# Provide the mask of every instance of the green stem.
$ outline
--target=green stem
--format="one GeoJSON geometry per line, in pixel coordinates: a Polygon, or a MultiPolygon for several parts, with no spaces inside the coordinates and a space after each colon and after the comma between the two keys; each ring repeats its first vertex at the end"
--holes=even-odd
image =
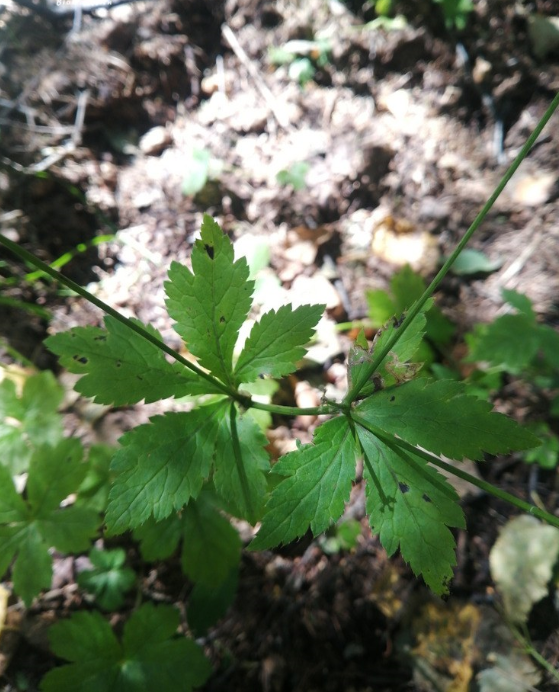
{"type": "Polygon", "coordinates": [[[504,491],[481,479],[477,478],[461,469],[443,461],[434,455],[416,447],[401,439],[390,435],[378,427],[371,424],[353,411],[350,415],[354,422],[370,432],[388,446],[392,448],[396,446],[411,454],[419,457],[450,474],[460,478],[489,494],[514,506],[522,511],[538,518],[547,523],[559,528],[559,518],[504,491]]]}
{"type": "Polygon", "coordinates": [[[253,508],[246,470],[243,462],[243,458],[239,439],[236,418],[236,406],[235,402],[231,402],[230,407],[230,421],[233,455],[238,473],[245,505],[248,511],[249,519],[252,523],[256,522],[257,518],[253,508]]]}
{"type": "Polygon", "coordinates": [[[480,212],[452,253],[418,301],[410,308],[403,322],[388,341],[383,349],[376,353],[374,359],[368,366],[361,369],[353,385],[345,396],[344,403],[348,405],[355,401],[364,385],[374,373],[402,335],[422,309],[426,302],[432,295],[448,272],[450,268],[465,246],[484,220],[487,214],[532,147],[559,104],[559,91],[536,127],[480,212]]]}
{"type": "MultiPolygon", "coordinates": [[[[559,682],[559,669],[556,668],[540,654],[530,641],[528,637],[528,633],[522,634],[518,628],[510,622],[508,622],[510,628],[513,635],[524,648],[525,652],[529,655],[553,677],[559,682]]],[[[527,630],[525,626],[522,629],[527,630]]]]}
{"type": "Polygon", "coordinates": [[[330,415],[341,411],[341,407],[334,403],[330,403],[317,407],[302,408],[282,405],[268,404],[252,400],[247,398],[247,400],[239,402],[246,408],[253,408],[281,415],[291,416],[306,415],[330,415]]]}
{"type": "MultiPolygon", "coordinates": [[[[2,348],[12,357],[14,361],[19,362],[25,367],[29,368],[35,372],[36,371],[36,367],[33,362],[8,343],[6,339],[0,337],[0,348],[2,348]]],[[[10,366],[0,365],[1,368],[9,367],[10,366]]]]}
{"type": "Polygon", "coordinates": [[[82,287],[7,238],[0,233],[0,244],[6,247],[23,261],[30,263],[82,297],[154,345],[200,377],[211,383],[214,387],[236,400],[240,400],[238,392],[228,387],[208,373],[189,361],[159,339],[140,326],[125,317],[82,287]]]}

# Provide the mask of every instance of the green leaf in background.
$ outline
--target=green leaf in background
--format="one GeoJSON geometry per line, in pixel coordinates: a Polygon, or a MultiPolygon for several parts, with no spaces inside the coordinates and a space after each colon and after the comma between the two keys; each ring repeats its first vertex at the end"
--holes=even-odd
{"type": "Polygon", "coordinates": [[[396,314],[397,310],[394,299],[385,291],[380,289],[366,291],[366,296],[368,307],[368,314],[375,328],[383,326],[390,318],[396,314]]]}
{"type": "Polygon", "coordinates": [[[345,521],[342,519],[339,523],[329,529],[319,541],[321,547],[324,553],[328,555],[336,554],[342,551],[349,551],[355,549],[358,543],[358,540],[362,533],[361,523],[357,520],[351,519],[345,521]]]}
{"type": "Polygon", "coordinates": [[[469,353],[464,362],[485,362],[491,365],[499,365],[512,374],[518,374],[528,367],[538,351],[539,345],[539,336],[533,319],[524,314],[508,314],[500,317],[488,325],[477,325],[472,333],[466,338],[469,348],[469,353]]]}
{"type": "MultiPolygon", "coordinates": [[[[390,282],[390,294],[382,290],[366,291],[369,315],[374,327],[383,327],[393,316],[399,316],[411,307],[421,296],[426,288],[426,283],[422,276],[413,271],[409,265],[405,266],[393,275],[390,282]]],[[[424,309],[426,316],[425,334],[433,344],[444,345],[449,343],[455,331],[455,326],[432,301],[431,307],[424,309]]]]}
{"type": "MultiPolygon", "coordinates": [[[[284,186],[291,185],[295,191],[303,190],[306,186],[306,176],[311,166],[306,162],[297,162],[291,165],[289,169],[282,169],[276,174],[276,179],[279,184],[284,186]]],[[[311,63],[311,72],[303,70],[301,74],[306,80],[311,79],[314,74],[314,69],[311,63]]],[[[297,60],[293,63],[297,72],[301,67],[301,60],[297,60]]],[[[290,77],[299,82],[299,75],[292,76],[290,70],[290,77]]],[[[303,68],[307,68],[307,64],[303,64],[303,68]]],[[[307,59],[302,59],[305,60],[310,63],[307,59]]]]}
{"type": "Polygon", "coordinates": [[[450,271],[457,276],[465,276],[479,274],[488,274],[498,270],[503,264],[501,260],[491,260],[481,251],[465,248],[460,254],[451,267],[450,271]]]}
{"type": "MultiPolygon", "coordinates": [[[[515,314],[505,314],[488,324],[478,324],[471,333],[465,336],[469,347],[469,353],[463,362],[478,362],[498,366],[512,374],[521,374],[536,363],[537,356],[541,354],[547,363],[547,367],[553,372],[557,372],[557,354],[559,350],[559,333],[550,326],[538,324],[530,298],[511,290],[503,290],[503,298],[519,312],[515,314]]],[[[541,362],[537,370],[543,371],[541,362]]]]}
{"type": "Polygon", "coordinates": [[[535,313],[533,308],[532,301],[525,295],[511,289],[503,289],[502,292],[503,299],[512,306],[519,312],[531,317],[535,317],[535,313]]]}
{"type": "Polygon", "coordinates": [[[329,420],[316,430],[313,443],[305,446],[280,458],[273,470],[274,474],[288,477],[275,487],[268,502],[259,532],[250,545],[252,550],[259,550],[290,542],[303,535],[310,528],[315,535],[322,532],[339,519],[348,500],[355,471],[357,451],[352,432],[345,418],[340,417],[329,420]]]}
{"type": "Polygon", "coordinates": [[[191,501],[185,509],[182,519],[182,529],[184,540],[181,562],[184,573],[195,583],[203,583],[209,588],[219,586],[228,576],[232,569],[238,569],[241,552],[241,542],[238,532],[218,510],[212,501],[209,493],[203,493],[196,501],[191,501]]]}
{"type": "MultiPolygon", "coordinates": [[[[75,384],[75,390],[85,396],[92,397],[95,402],[117,406],[132,405],[143,400],[148,403],[175,396],[179,397],[189,394],[202,394],[211,391],[211,384],[192,373],[179,363],[170,363],[166,360],[164,352],[111,316],[105,316],[105,329],[93,327],[78,327],[50,337],[44,341],[47,347],[60,357],[60,363],[71,372],[84,376],[75,384]]],[[[142,325],[138,320],[131,320],[160,340],[161,336],[154,327],[142,325]]]]}
{"type": "Polygon", "coordinates": [[[92,570],[84,570],[78,574],[77,582],[80,587],[93,594],[98,605],[109,612],[119,609],[124,601],[124,594],[132,588],[136,581],[136,574],[132,569],[125,567],[126,554],[124,550],[120,548],[109,550],[100,550],[93,548],[88,555],[93,566],[92,570]]]}
{"type": "Polygon", "coordinates": [[[232,569],[238,569],[240,558],[241,544],[238,532],[221,513],[214,493],[205,489],[196,500],[191,500],[181,514],[174,514],[159,523],[150,518],[141,526],[134,530],[134,538],[140,542],[140,550],[143,558],[148,561],[165,559],[172,555],[182,540],[181,565],[184,573],[193,581],[207,583],[209,588],[214,588],[227,578],[232,569]]]}
{"type": "Polygon", "coordinates": [[[462,31],[466,26],[468,15],[474,10],[474,6],[472,0],[435,0],[433,1],[441,5],[446,24],[449,29],[455,28],[462,31]]]}
{"type": "Polygon", "coordinates": [[[182,194],[186,196],[194,196],[204,188],[208,180],[210,172],[210,168],[211,154],[209,150],[205,149],[193,148],[190,159],[187,165],[187,170],[184,176],[182,186],[182,194]]]}
{"type": "Polygon", "coordinates": [[[384,16],[389,16],[392,11],[393,7],[393,0],[375,0],[375,11],[377,15],[384,16]]]}
{"type": "Polygon", "coordinates": [[[492,406],[487,402],[465,394],[465,386],[462,382],[441,380],[434,381],[421,378],[395,387],[380,391],[358,405],[356,411],[369,423],[414,445],[420,446],[438,455],[442,454],[457,461],[466,458],[474,460],[482,459],[484,452],[495,454],[531,448],[538,445],[539,441],[533,434],[505,416],[492,411],[492,406]]]}
{"type": "Polygon", "coordinates": [[[552,469],[556,467],[559,462],[559,439],[552,431],[547,423],[543,422],[539,422],[528,427],[538,438],[541,442],[541,446],[525,451],[522,455],[525,462],[530,463],[537,463],[541,468],[548,469],[552,469]]]}
{"type": "Polygon", "coordinates": [[[115,453],[115,449],[106,445],[92,445],[89,449],[87,455],[87,472],[85,477],[78,490],[78,497],[76,503],[79,506],[86,507],[99,512],[104,512],[106,508],[108,500],[111,480],[110,465],[112,458],[115,453]]]}
{"type": "MultiPolygon", "coordinates": [[[[316,70],[311,60],[306,57],[298,57],[293,60],[289,66],[288,71],[289,78],[303,86],[313,78],[316,72],[316,70]]],[[[300,188],[293,185],[295,189],[302,189],[305,183],[303,178],[303,181],[296,180],[296,184],[303,186],[300,188]]],[[[290,181],[292,185],[294,183],[290,181]]]]}
{"type": "Polygon", "coordinates": [[[248,279],[249,271],[246,260],[241,258],[235,262],[232,243],[210,216],[205,215],[202,227],[202,238],[196,241],[192,253],[193,273],[185,266],[173,263],[169,272],[169,280],[165,285],[167,296],[167,307],[170,315],[177,323],[174,328],[183,338],[190,352],[198,358],[200,364],[224,382],[232,383],[232,358],[239,331],[250,310],[254,283],[248,279]]]}
{"type": "Polygon", "coordinates": [[[181,509],[193,497],[197,497],[210,472],[219,424],[226,410],[226,402],[220,402],[187,412],[170,413],[152,418],[149,423],[135,428],[120,439],[121,448],[113,458],[111,469],[116,475],[110,494],[106,517],[107,526],[112,533],[121,533],[125,530],[139,526],[152,514],[156,520],[165,519],[172,511],[181,509]]]}
{"type": "Polygon", "coordinates": [[[34,452],[30,462],[27,484],[27,496],[25,500],[17,493],[9,472],[5,467],[0,466],[0,575],[4,574],[15,557],[12,576],[16,592],[28,606],[41,590],[50,587],[52,575],[52,559],[48,551],[52,546],[63,552],[79,552],[87,550],[100,522],[98,513],[79,507],[60,508],[60,503],[72,493],[76,492],[86,473],[86,465],[81,462],[83,451],[79,441],[71,439],[62,440],[56,447],[41,446],[34,452]]]}
{"type": "Polygon", "coordinates": [[[236,432],[232,428],[231,416],[222,417],[217,437],[215,455],[215,468],[213,480],[216,489],[237,516],[246,519],[253,524],[260,519],[267,489],[266,475],[269,470],[269,457],[265,450],[268,440],[252,416],[246,414],[239,417],[235,416],[236,432]],[[235,440],[238,439],[238,449],[234,450],[235,440]]]}
{"type": "Polygon", "coordinates": [[[304,305],[294,309],[290,304],[264,314],[258,322],[254,325],[235,366],[235,378],[238,383],[249,383],[256,380],[262,375],[268,375],[275,378],[279,378],[296,370],[298,361],[307,353],[305,347],[314,333],[314,329],[325,309],[325,305],[304,305]]]}
{"type": "Polygon", "coordinates": [[[122,640],[117,639],[108,622],[98,612],[78,612],[67,620],[59,622],[52,626],[49,632],[52,650],[57,656],[71,663],[52,670],[42,679],[41,688],[44,692],[143,692],[150,690],[161,692],[188,692],[204,683],[210,673],[210,666],[201,649],[190,639],[175,636],[180,621],[178,612],[173,608],[165,605],[155,606],[147,602],[133,613],[124,626],[122,640]]]}
{"type": "Polygon", "coordinates": [[[437,594],[444,594],[453,573],[452,568],[456,563],[454,538],[448,527],[465,528],[464,515],[458,503],[458,495],[442,475],[420,458],[389,447],[358,424],[357,431],[365,456],[364,477],[366,481],[367,509],[372,529],[379,537],[389,556],[399,548],[403,557],[417,576],[422,575],[427,585],[437,594]]]}
{"type": "Polygon", "coordinates": [[[30,459],[34,448],[43,444],[55,445],[62,437],[62,423],[58,409],[63,397],[63,391],[50,370],[26,378],[22,392],[18,397],[15,383],[6,377],[0,384],[0,463],[9,469],[13,475],[27,471],[30,459]]]}
{"type": "Polygon", "coordinates": [[[187,612],[188,624],[196,636],[202,636],[206,634],[207,630],[225,615],[235,598],[238,586],[239,574],[238,568],[234,568],[218,587],[210,586],[204,582],[196,583],[189,597],[187,612]]]}

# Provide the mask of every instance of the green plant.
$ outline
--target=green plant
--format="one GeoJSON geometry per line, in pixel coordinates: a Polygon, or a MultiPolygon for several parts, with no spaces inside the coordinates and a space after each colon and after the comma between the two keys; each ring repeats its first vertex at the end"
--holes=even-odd
{"type": "MultiPolygon", "coordinates": [[[[191,353],[198,358],[198,366],[183,359],[171,365],[156,346],[108,315],[105,328],[76,328],[48,339],[46,343],[68,369],[82,376],[76,389],[101,403],[122,405],[188,394],[213,394],[209,401],[190,411],[162,415],[126,434],[113,460],[114,480],[105,519],[111,534],[136,529],[149,520],[174,522],[173,514],[180,511],[182,523],[190,512],[200,513],[204,487],[218,495],[229,513],[254,523],[261,519],[261,528],[251,547],[258,550],[294,540],[311,528],[315,534],[323,532],[340,517],[352,485],[357,457],[364,457],[371,524],[390,554],[399,547],[404,557],[436,593],[445,592],[454,562],[454,539],[448,527],[463,527],[463,516],[453,489],[431,464],[445,465],[429,452],[455,458],[483,459],[483,450],[493,454],[534,446],[538,439],[503,416],[492,412],[489,404],[468,396],[461,382],[414,379],[419,366],[409,362],[422,342],[430,300],[423,300],[407,323],[394,319],[379,332],[371,348],[362,337],[350,352],[348,366],[350,389],[343,402],[325,402],[318,412],[334,416],[316,430],[313,443],[283,457],[272,469],[277,482],[265,505],[268,464],[264,436],[247,411],[253,407],[275,411],[276,407],[255,403],[242,387],[264,376],[280,377],[294,371],[324,307],[320,306],[283,307],[263,315],[253,328],[235,363],[233,355],[238,333],[250,309],[253,284],[244,258],[234,261],[232,244],[213,220],[206,216],[192,254],[192,269],[173,263],[166,286],[168,310],[191,353]]],[[[215,551],[218,560],[224,556],[223,547],[215,551]]],[[[159,341],[154,329],[144,332],[159,341]]]]}
{"type": "Polygon", "coordinates": [[[78,489],[87,472],[87,465],[82,461],[83,449],[78,440],[66,439],[53,446],[46,444],[37,447],[31,456],[25,496],[20,495],[14,484],[10,470],[6,466],[0,465],[0,574],[4,574],[15,557],[12,573],[14,588],[28,606],[41,589],[50,588],[52,576],[52,558],[48,551],[52,546],[65,553],[82,552],[88,549],[92,538],[96,535],[100,522],[100,516],[96,511],[80,506],[61,507],[61,502],[78,489]]]}
{"type": "MultiPolygon", "coordinates": [[[[477,366],[464,380],[468,394],[488,400],[502,387],[504,374],[522,379],[533,389],[537,389],[545,400],[544,392],[556,389],[559,384],[559,334],[550,327],[539,323],[530,300],[525,296],[515,291],[504,289],[503,298],[515,312],[506,314],[487,324],[479,324],[464,336],[470,352],[461,362],[477,366]]],[[[389,291],[377,290],[367,292],[370,324],[378,329],[392,314],[398,314],[411,306],[425,290],[425,280],[406,265],[392,276],[389,291]]],[[[414,358],[428,365],[437,379],[463,380],[458,367],[449,367],[437,362],[437,355],[445,354],[456,328],[434,305],[426,314],[425,338],[414,358]]],[[[541,445],[520,453],[527,463],[536,463],[543,468],[555,468],[559,459],[559,440],[546,421],[534,421],[526,426],[541,440],[541,445]]],[[[468,261],[461,264],[461,269],[475,272],[494,269],[496,265],[477,252],[466,256],[468,261]]],[[[553,399],[546,411],[547,417],[557,417],[553,399]]]]}
{"type": "Polygon", "coordinates": [[[269,52],[269,58],[272,63],[276,65],[289,65],[288,74],[291,80],[298,82],[302,86],[314,78],[316,71],[316,67],[323,67],[328,63],[330,47],[328,40],[313,40],[315,41],[301,40],[292,40],[280,47],[271,48],[269,52]]]}
{"type": "Polygon", "coordinates": [[[0,454],[1,464],[9,470],[13,475],[27,472],[33,451],[42,445],[56,445],[62,438],[62,422],[57,410],[62,400],[63,391],[51,372],[46,371],[26,378],[20,396],[13,378],[5,377],[0,383],[0,454]]]}
{"type": "MultiPolygon", "coordinates": [[[[435,5],[439,5],[444,18],[447,29],[452,29],[463,30],[466,26],[469,15],[475,9],[472,0],[430,0],[435,5]]],[[[405,18],[401,15],[392,18],[392,15],[397,8],[397,3],[393,0],[369,0],[369,4],[374,6],[377,17],[365,26],[370,29],[384,28],[388,30],[405,28],[406,24],[405,18]]]]}
{"type": "MultiPolygon", "coordinates": [[[[406,265],[392,276],[390,283],[390,291],[378,290],[367,291],[366,296],[370,321],[374,328],[380,328],[394,315],[400,315],[412,306],[414,302],[420,299],[426,288],[426,284],[423,278],[412,270],[410,265],[406,265]]],[[[435,360],[437,350],[446,348],[452,339],[455,329],[452,323],[434,303],[425,313],[426,320],[425,329],[425,337],[414,357],[426,364],[430,364],[435,360]]]]}
{"type": "Polygon", "coordinates": [[[362,532],[362,528],[360,522],[354,519],[340,522],[334,526],[330,527],[320,539],[319,543],[323,551],[327,554],[335,554],[345,550],[352,550],[358,545],[358,539],[362,532]]]}
{"type": "Polygon", "coordinates": [[[461,30],[465,28],[469,14],[473,11],[474,7],[472,0],[433,0],[433,2],[440,5],[442,10],[447,28],[451,29],[454,28],[461,30]]]}
{"type": "Polygon", "coordinates": [[[198,646],[190,639],[174,637],[180,620],[178,612],[170,606],[157,606],[147,603],[136,610],[125,624],[121,641],[116,637],[107,621],[98,612],[78,612],[69,619],[52,625],[49,635],[53,652],[70,663],[46,673],[40,688],[45,692],[139,692],[156,689],[162,692],[189,691],[204,683],[210,672],[209,664],[198,646]]]}
{"type": "Polygon", "coordinates": [[[94,595],[96,601],[100,607],[108,611],[115,610],[121,607],[124,601],[124,594],[132,588],[136,581],[136,573],[131,569],[124,566],[126,557],[124,549],[102,550],[94,548],[88,554],[93,567],[79,573],[77,580],[79,586],[94,595]]]}
{"type": "Polygon", "coordinates": [[[289,169],[282,169],[277,173],[276,178],[280,185],[291,185],[295,191],[299,191],[305,188],[306,184],[306,176],[311,166],[306,162],[297,162],[292,164],[289,169]]]}
{"type": "MultiPolygon", "coordinates": [[[[554,391],[559,385],[559,333],[551,327],[539,323],[531,302],[528,297],[515,291],[506,289],[502,291],[504,301],[515,311],[501,316],[489,324],[478,324],[465,338],[470,350],[463,362],[474,363],[478,366],[469,379],[486,384],[478,394],[487,396],[500,384],[505,373],[525,381],[530,388],[539,392],[541,401],[545,400],[544,391],[554,391]],[[493,380],[482,379],[487,372],[491,374],[493,380]]],[[[542,445],[522,453],[527,463],[537,463],[544,468],[552,468],[557,465],[559,454],[559,440],[546,421],[538,421],[532,424],[532,429],[542,441],[542,445]]],[[[556,399],[552,399],[547,406],[547,417],[557,417],[557,412],[554,408],[556,399]]]]}
{"type": "Polygon", "coordinates": [[[222,170],[222,163],[218,160],[212,157],[211,152],[207,149],[203,149],[194,147],[190,153],[190,158],[187,165],[187,169],[182,182],[182,194],[186,196],[195,196],[203,190],[209,181],[218,177],[222,170]]]}
{"type": "MultiPolygon", "coordinates": [[[[205,628],[203,608],[212,590],[219,596],[212,613],[219,613],[234,588],[237,550],[229,550],[232,539],[220,512],[262,524],[250,548],[261,549],[292,541],[310,529],[319,534],[339,519],[350,494],[357,458],[363,458],[369,520],[390,555],[399,548],[413,569],[437,594],[446,592],[455,560],[452,528],[465,526],[456,493],[437,469],[443,469],[532,514],[558,526],[557,518],[443,461],[439,454],[458,460],[531,448],[539,443],[535,435],[493,410],[488,402],[469,395],[464,382],[416,378],[418,364],[411,361],[423,339],[432,295],[514,172],[559,103],[559,94],[462,240],[431,283],[405,314],[393,316],[370,345],[361,333],[348,358],[348,392],[341,401],[325,400],[319,407],[301,408],[259,402],[248,391],[262,377],[281,378],[295,370],[322,312],[322,306],[285,307],[265,313],[255,325],[235,359],[237,336],[251,308],[253,286],[245,259],[234,260],[232,244],[213,219],[206,215],[192,253],[192,269],[173,263],[166,286],[167,307],[196,364],[163,343],[157,330],[126,318],[1,235],[0,242],[106,312],[105,328],[76,328],[49,338],[46,343],[68,369],[81,376],[76,389],[102,403],[124,405],[189,394],[198,397],[195,408],[158,416],[124,435],[111,463],[112,483],[105,520],[110,535],[133,529],[146,547],[157,537],[174,547],[187,531],[189,542],[202,527],[219,526],[209,550],[183,542],[182,565],[197,582],[188,615],[196,631],[205,628]],[[265,436],[251,414],[254,410],[285,415],[319,415],[329,417],[315,432],[313,441],[282,457],[270,471],[265,436]]],[[[54,651],[76,663],[49,674],[44,689],[70,689],[82,669],[94,676],[90,689],[107,689],[130,674],[153,687],[152,649],[136,646],[142,622],[155,620],[153,607],[144,605],[130,617],[120,645],[101,616],[83,613],[55,627],[54,651]],[[99,645],[86,628],[99,633],[99,645]],[[65,638],[74,631],[76,646],[65,638]]],[[[19,525],[48,526],[38,508],[44,509],[52,526],[60,515],[59,500],[69,489],[84,482],[73,465],[68,465],[73,482],[56,489],[55,463],[43,452],[31,460],[26,501],[17,495],[7,469],[0,508],[6,545],[12,552],[1,564],[5,570],[19,546],[19,525]],[[52,492],[39,481],[50,474],[52,492]]],[[[164,634],[153,639],[167,642],[178,626],[178,619],[165,616],[164,634]]],[[[189,640],[181,640],[176,646],[197,665],[197,651],[189,640]]],[[[181,681],[184,688],[197,683],[187,676],[181,681]]],[[[161,643],[166,664],[173,657],[161,643]]],[[[59,443],[74,449],[74,440],[59,443]]],[[[165,666],[160,674],[167,685],[165,666]]]]}

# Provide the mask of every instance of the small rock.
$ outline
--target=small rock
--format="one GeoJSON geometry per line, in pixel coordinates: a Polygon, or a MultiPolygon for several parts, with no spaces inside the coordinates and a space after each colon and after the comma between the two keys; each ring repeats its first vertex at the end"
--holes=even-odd
{"type": "Polygon", "coordinates": [[[132,202],[135,207],[140,210],[145,209],[150,207],[157,201],[162,198],[162,193],[157,189],[153,188],[140,191],[134,196],[132,202]]]}
{"type": "Polygon", "coordinates": [[[536,207],[540,206],[548,201],[552,195],[557,179],[557,175],[553,173],[545,173],[541,172],[534,175],[526,175],[518,179],[511,189],[511,196],[513,201],[518,204],[529,207],[536,207]]]}
{"type": "Polygon", "coordinates": [[[173,138],[169,131],[164,126],[157,126],[148,131],[140,140],[139,147],[144,155],[157,156],[173,143],[173,138]]]}
{"type": "Polygon", "coordinates": [[[436,239],[426,231],[416,230],[410,222],[405,219],[395,219],[389,214],[376,226],[371,247],[374,254],[386,261],[399,266],[409,264],[414,270],[423,274],[427,274],[437,269],[439,258],[438,245],[436,239]]]}
{"type": "Polygon", "coordinates": [[[317,272],[314,276],[310,277],[302,275],[296,277],[291,287],[291,294],[293,298],[293,302],[301,305],[306,304],[326,304],[327,310],[332,310],[340,306],[341,302],[340,296],[331,282],[321,274],[317,272]]]}

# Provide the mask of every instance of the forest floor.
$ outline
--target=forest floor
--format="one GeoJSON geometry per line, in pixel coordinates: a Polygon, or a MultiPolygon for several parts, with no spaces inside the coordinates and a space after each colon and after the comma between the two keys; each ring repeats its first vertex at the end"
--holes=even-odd
{"type": "MultiPolygon", "coordinates": [[[[0,10],[0,231],[49,263],[70,253],[62,271],[112,306],[158,328],[171,347],[181,347],[164,308],[163,284],[171,260],[187,261],[204,212],[213,215],[247,255],[259,248],[263,263],[261,304],[287,300],[327,303],[327,315],[302,379],[282,382],[279,403],[317,404],[325,384],[336,385],[352,336],[335,325],[367,318],[366,290],[387,288],[394,272],[407,262],[428,281],[463,235],[559,89],[559,54],[543,47],[521,2],[476,0],[463,31],[446,28],[440,6],[428,0],[395,2],[407,21],[386,30],[367,23],[375,16],[369,4],[320,0],[267,2],[262,0],[144,0],[83,16],[81,26],[71,32],[73,14],[57,17],[4,2],[0,10]]],[[[500,611],[489,569],[488,553],[514,510],[485,494],[460,488],[469,531],[457,531],[458,562],[450,596],[444,601],[431,596],[398,556],[389,560],[366,524],[361,487],[356,486],[348,512],[363,525],[356,545],[349,551],[310,538],[274,553],[244,554],[237,601],[203,642],[215,668],[205,692],[356,692],[394,690],[552,690],[558,685],[518,651],[500,611]],[[502,654],[500,686],[479,675],[502,654]]],[[[450,359],[464,354],[463,335],[476,324],[504,313],[503,288],[527,294],[542,324],[559,325],[559,116],[557,112],[470,244],[494,264],[493,271],[448,275],[437,294],[437,303],[457,327],[450,359]]],[[[0,357],[12,363],[8,345],[40,367],[59,371],[54,357],[41,346],[45,335],[76,325],[99,324],[103,316],[92,306],[43,280],[24,281],[29,270],[1,251],[2,296],[48,309],[49,319],[0,302],[0,357]]],[[[23,670],[31,690],[54,661],[44,647],[46,624],[69,610],[75,597],[74,565],[61,561],[55,595],[38,601],[27,615],[29,625],[3,677],[4,690],[16,690],[23,670]]],[[[533,468],[512,456],[477,465],[480,476],[525,499],[535,490],[552,512],[559,493],[554,470],[534,476],[533,468]]],[[[559,614],[552,593],[531,614],[527,629],[537,649],[554,666],[559,665],[559,614]]],[[[111,442],[158,410],[155,405],[101,412],[86,438],[111,442]]],[[[145,574],[168,601],[184,602],[184,581],[177,561],[147,569],[145,574]]],[[[270,439],[276,455],[312,438],[308,420],[275,420],[270,439]]],[[[530,390],[511,384],[494,398],[497,407],[522,421],[531,415],[530,390]]],[[[67,409],[68,427],[84,432],[77,405],[67,409]]],[[[539,13],[553,14],[554,2],[537,1],[539,13]]]]}

